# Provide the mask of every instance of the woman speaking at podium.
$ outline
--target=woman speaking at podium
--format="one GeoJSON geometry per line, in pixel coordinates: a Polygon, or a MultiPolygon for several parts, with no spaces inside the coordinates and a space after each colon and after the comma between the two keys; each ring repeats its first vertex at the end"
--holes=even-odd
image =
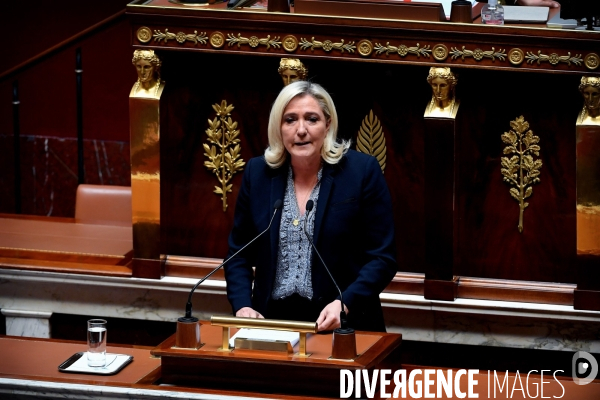
{"type": "Polygon", "coordinates": [[[340,326],[340,296],[325,267],[313,251],[308,234],[341,290],[349,326],[357,330],[386,331],[379,295],[393,277],[397,268],[395,256],[393,215],[390,194],[376,158],[349,149],[350,142],[337,140],[338,117],[331,96],[319,85],[306,81],[298,81],[284,87],[273,104],[268,125],[269,146],[263,156],[251,159],[246,166],[235,209],[234,226],[229,238],[229,255],[233,254],[267,227],[274,213],[274,204],[281,200],[282,206],[276,211],[271,228],[254,243],[225,265],[228,298],[237,317],[317,321],[319,331],[331,330],[340,326]],[[314,207],[305,209],[310,199],[314,207]]]}

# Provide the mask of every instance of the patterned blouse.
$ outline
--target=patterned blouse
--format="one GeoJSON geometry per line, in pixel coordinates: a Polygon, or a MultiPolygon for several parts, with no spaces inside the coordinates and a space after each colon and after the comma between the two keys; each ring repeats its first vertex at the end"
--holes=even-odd
{"type": "Polygon", "coordinates": [[[312,247],[304,234],[304,224],[312,241],[314,229],[314,221],[316,212],[322,174],[322,166],[317,175],[317,182],[307,200],[313,200],[314,206],[307,220],[305,212],[301,217],[295,191],[291,165],[289,168],[285,195],[284,195],[282,215],[280,223],[278,253],[275,282],[272,298],[277,300],[288,297],[295,293],[312,300],[313,294],[311,269],[312,247]]]}

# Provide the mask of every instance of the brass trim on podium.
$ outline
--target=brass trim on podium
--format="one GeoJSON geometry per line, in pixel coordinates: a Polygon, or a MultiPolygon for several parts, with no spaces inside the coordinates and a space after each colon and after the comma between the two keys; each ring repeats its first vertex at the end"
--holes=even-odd
{"type": "Polygon", "coordinates": [[[292,331],[299,332],[300,336],[298,357],[308,357],[306,343],[307,333],[317,333],[317,326],[316,322],[304,322],[284,320],[262,319],[237,317],[211,316],[211,325],[220,326],[223,328],[222,333],[222,346],[220,350],[225,351],[229,351],[230,328],[268,329],[282,331],[292,331]]]}

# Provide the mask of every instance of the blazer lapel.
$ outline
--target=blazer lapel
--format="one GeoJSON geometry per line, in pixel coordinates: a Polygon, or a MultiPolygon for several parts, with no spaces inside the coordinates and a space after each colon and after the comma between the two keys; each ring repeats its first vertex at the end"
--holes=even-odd
{"type": "Polygon", "coordinates": [[[324,163],[323,171],[317,204],[315,219],[314,224],[313,243],[317,244],[318,242],[319,234],[327,207],[328,202],[334,179],[334,166],[324,163]]]}
{"type": "MultiPolygon", "coordinates": [[[[271,186],[270,205],[273,206],[276,200],[280,200],[283,202],[287,177],[287,163],[284,166],[280,167],[278,173],[271,180],[271,186]]],[[[280,207],[275,217],[270,231],[271,255],[270,269],[273,274],[277,263],[277,250],[278,246],[280,225],[281,219],[282,207],[280,207]]],[[[270,212],[269,215],[273,215],[270,212]]]]}

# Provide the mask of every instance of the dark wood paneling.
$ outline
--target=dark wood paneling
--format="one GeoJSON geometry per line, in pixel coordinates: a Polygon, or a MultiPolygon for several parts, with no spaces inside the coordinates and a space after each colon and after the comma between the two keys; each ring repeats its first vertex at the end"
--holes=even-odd
{"type": "MultiPolygon", "coordinates": [[[[451,281],[453,277],[454,237],[454,217],[455,149],[455,139],[458,128],[456,120],[446,119],[429,119],[425,119],[424,143],[425,167],[424,171],[425,187],[425,244],[426,280],[445,281],[451,281]]],[[[426,281],[425,288],[425,297],[430,298],[428,294],[436,293],[440,290],[453,300],[455,290],[451,288],[445,290],[440,288],[446,285],[440,282],[428,284],[426,281]],[[432,290],[433,286],[440,289],[432,290]]],[[[435,294],[433,298],[440,299],[435,294]]]]}
{"type": "MultiPolygon", "coordinates": [[[[574,121],[580,102],[576,77],[456,69],[459,78],[458,95],[462,101],[459,112],[461,124],[457,137],[457,176],[456,197],[457,250],[454,275],[551,282],[574,282],[575,278],[567,266],[574,262],[575,234],[575,186],[574,121]],[[519,210],[500,174],[500,160],[504,146],[499,137],[519,115],[524,115],[536,135],[540,136],[542,166],[541,183],[535,186],[525,213],[523,234],[517,231],[519,210]],[[482,94],[481,87],[490,86],[507,89],[482,94]]],[[[164,53],[164,77],[168,83],[168,128],[164,129],[161,144],[162,158],[175,161],[162,164],[163,228],[167,254],[223,258],[227,248],[226,241],[232,222],[235,199],[242,175],[235,175],[233,193],[228,194],[229,209],[223,213],[220,197],[212,193],[218,180],[203,165],[205,159],[202,143],[206,141],[207,120],[215,117],[211,105],[225,99],[236,107],[231,116],[240,124],[243,159],[261,155],[266,145],[266,127],[270,106],[281,86],[276,70],[278,58],[202,54],[164,53]],[[202,72],[217,64],[221,66],[218,79],[192,79],[174,67],[185,64],[185,70],[202,72]],[[225,84],[235,79],[235,88],[225,84]]],[[[423,115],[430,93],[426,80],[428,68],[399,65],[367,64],[318,60],[305,60],[313,80],[324,85],[332,93],[340,118],[340,137],[355,138],[363,118],[372,109],[380,119],[386,135],[388,154],[385,176],[393,196],[396,226],[399,270],[409,272],[424,272],[425,236],[424,192],[423,115]],[[385,85],[373,84],[380,79],[385,85]]],[[[433,168],[441,168],[433,158],[433,168]]]]}
{"type": "Polygon", "coordinates": [[[573,283],[575,279],[573,268],[575,260],[575,121],[581,102],[577,89],[579,80],[575,77],[484,71],[463,71],[459,79],[460,96],[463,101],[459,112],[466,116],[459,138],[456,214],[457,218],[458,245],[455,271],[457,275],[504,279],[573,283]],[[502,181],[500,162],[505,145],[499,136],[510,130],[510,122],[521,115],[528,121],[535,135],[540,136],[541,182],[535,185],[524,215],[524,231],[520,234],[517,229],[519,214],[518,203],[509,195],[510,186],[502,181]]]}
{"type": "MultiPolygon", "coordinates": [[[[427,255],[435,259],[442,246],[454,245],[453,263],[445,269],[446,275],[499,280],[575,283],[575,119],[582,103],[577,87],[582,74],[598,76],[599,72],[581,60],[597,53],[597,38],[584,32],[521,28],[515,25],[497,29],[477,24],[426,23],[248,12],[229,13],[218,10],[192,10],[170,6],[166,0],[156,0],[153,4],[165,7],[128,6],[134,47],[156,49],[164,60],[163,76],[168,87],[168,120],[163,131],[162,154],[169,161],[162,172],[163,234],[166,254],[222,258],[227,250],[226,239],[232,223],[233,205],[241,175],[235,176],[228,209],[224,214],[219,197],[211,192],[217,181],[203,166],[203,133],[213,115],[211,105],[225,99],[236,106],[232,116],[240,124],[244,159],[262,154],[266,144],[266,123],[270,106],[281,86],[276,70],[280,57],[300,57],[308,67],[310,78],[328,88],[336,103],[340,119],[340,137],[354,138],[363,118],[372,110],[381,122],[387,142],[387,166],[385,174],[392,195],[398,247],[398,271],[413,273],[425,273],[426,235],[440,233],[428,225],[425,207],[425,166],[442,174],[446,164],[425,159],[423,112],[432,92],[425,81],[429,66],[450,66],[459,77],[457,96],[461,101],[456,137],[456,148],[452,240],[433,241],[427,255]],[[504,145],[500,137],[521,114],[541,140],[541,184],[535,185],[524,218],[524,233],[517,232],[519,209],[500,173],[504,145]],[[219,49],[205,42],[166,40],[141,43],[135,34],[142,25],[161,32],[221,32],[231,40],[219,49]],[[233,43],[241,37],[267,38],[275,40],[291,34],[306,45],[291,51],[276,45],[233,43]],[[323,46],[326,40],[355,45],[369,39],[374,49],[371,53],[323,46]],[[440,43],[450,52],[444,59],[400,45],[432,49],[440,43]],[[519,48],[527,58],[513,64],[519,48]]],[[[394,283],[412,292],[424,290],[422,283],[394,283]]],[[[560,289],[554,301],[565,302],[564,290],[560,289]]],[[[476,297],[482,294],[480,286],[468,293],[476,297]]],[[[504,296],[502,284],[497,295],[504,296]]]]}
{"type": "MultiPolygon", "coordinates": [[[[270,107],[282,86],[277,70],[279,58],[220,56],[173,53],[164,53],[164,76],[168,86],[168,126],[162,127],[161,158],[175,162],[162,162],[162,227],[166,244],[166,254],[224,258],[227,250],[227,237],[232,225],[235,201],[241,180],[241,172],[233,177],[233,193],[228,194],[228,210],[223,212],[220,197],[213,193],[217,180],[204,166],[205,157],[202,145],[206,140],[207,120],[215,117],[212,105],[224,99],[235,106],[231,117],[240,124],[242,156],[246,161],[252,157],[262,155],[267,145],[267,129],[270,107]],[[220,65],[219,79],[192,80],[173,67],[182,64],[190,71],[204,71],[210,65],[220,65]],[[226,85],[233,79],[236,86],[226,85]]],[[[354,142],[363,119],[371,109],[381,122],[387,140],[387,164],[385,174],[394,202],[399,266],[405,271],[421,272],[424,257],[423,204],[423,163],[422,114],[428,99],[427,69],[404,66],[304,60],[312,80],[325,86],[334,99],[340,120],[339,136],[354,142]],[[373,77],[380,77],[385,85],[371,84],[373,77]],[[415,74],[423,79],[406,80],[406,76],[415,74]]]]}
{"type": "Polygon", "coordinates": [[[132,269],[132,276],[138,278],[157,279],[161,279],[165,274],[164,260],[149,259],[133,258],[131,263],[132,269]]]}
{"type": "MultiPolygon", "coordinates": [[[[94,318],[103,318],[107,320],[108,332],[107,339],[109,345],[119,344],[123,345],[146,346],[155,346],[159,344],[170,336],[175,332],[175,322],[140,320],[106,317],[99,315],[73,315],[69,314],[53,313],[50,319],[51,334],[53,339],[85,341],[87,333],[87,320],[94,318]]],[[[85,342],[83,345],[85,351],[85,342]]]]}

